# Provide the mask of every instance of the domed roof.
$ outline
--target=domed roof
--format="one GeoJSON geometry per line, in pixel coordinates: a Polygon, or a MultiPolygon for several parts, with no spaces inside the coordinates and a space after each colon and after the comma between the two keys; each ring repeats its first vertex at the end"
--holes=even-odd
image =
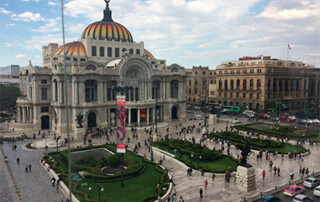
{"type": "MultiPolygon", "coordinates": [[[[86,51],[84,45],[81,43],[83,42],[75,41],[74,42],[68,43],[65,45],[65,49],[66,55],[71,56],[82,56],[87,57],[86,51]]],[[[61,46],[56,50],[55,55],[63,55],[63,46],[61,46]]]]}
{"type": "Polygon", "coordinates": [[[112,21],[107,21],[101,20],[103,21],[96,22],[90,25],[86,28],[85,29],[82,34],[82,39],[90,38],[100,40],[107,40],[124,41],[133,42],[133,39],[131,34],[128,30],[127,28],[120,24],[112,21]]]}
{"type": "Polygon", "coordinates": [[[91,38],[91,39],[102,40],[108,40],[113,41],[111,40],[120,41],[133,42],[133,39],[131,34],[126,27],[112,20],[112,13],[110,9],[109,8],[109,4],[110,0],[105,0],[106,4],[106,8],[104,10],[104,18],[100,21],[93,23],[86,27],[82,34],[82,39],[91,38]]]}

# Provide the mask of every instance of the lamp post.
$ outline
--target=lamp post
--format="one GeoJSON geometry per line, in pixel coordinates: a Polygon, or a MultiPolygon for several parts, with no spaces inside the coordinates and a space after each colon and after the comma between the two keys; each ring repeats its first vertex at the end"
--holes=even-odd
{"type": "MultiPolygon", "coordinates": [[[[98,188],[98,201],[100,202],[101,200],[101,192],[105,191],[104,190],[104,188],[99,184],[97,184],[98,188]]],[[[92,188],[90,187],[87,189],[92,190],[92,188]]]]}
{"type": "MultiPolygon", "coordinates": [[[[198,171],[199,169],[199,162],[202,157],[198,152],[197,154],[194,154],[197,156],[198,162],[198,171]]],[[[192,159],[194,156],[192,153],[191,155],[192,159]]]]}
{"type": "Polygon", "coordinates": [[[58,153],[58,142],[61,137],[62,136],[58,136],[56,139],[56,150],[58,153]]]}

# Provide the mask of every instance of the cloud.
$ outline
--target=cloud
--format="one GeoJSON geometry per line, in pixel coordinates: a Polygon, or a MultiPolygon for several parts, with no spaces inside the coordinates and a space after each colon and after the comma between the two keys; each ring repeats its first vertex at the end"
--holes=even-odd
{"type": "Polygon", "coordinates": [[[10,24],[6,24],[6,26],[11,27],[17,25],[13,23],[8,23],[10,24]]]}
{"type": "Polygon", "coordinates": [[[39,2],[39,0],[22,0],[20,1],[26,2],[30,2],[31,1],[35,2],[39,2]]]}
{"type": "Polygon", "coordinates": [[[51,32],[55,32],[60,31],[60,26],[57,21],[60,18],[55,18],[57,19],[51,19],[47,20],[48,22],[46,24],[35,29],[32,29],[33,32],[46,33],[51,32]]]}
{"type": "Polygon", "coordinates": [[[19,58],[26,58],[28,56],[24,54],[18,54],[14,57],[19,58]]]}
{"type": "Polygon", "coordinates": [[[15,45],[12,43],[6,42],[2,44],[6,47],[11,47],[15,45]]]}
{"type": "Polygon", "coordinates": [[[48,4],[50,6],[58,6],[60,4],[56,2],[49,1],[48,4]]]}
{"type": "MultiPolygon", "coordinates": [[[[45,46],[49,44],[50,43],[58,43],[60,46],[62,43],[62,37],[60,33],[58,34],[50,34],[46,33],[45,35],[35,36],[37,35],[32,36],[31,39],[27,40],[26,43],[26,47],[27,49],[40,51],[42,50],[42,46],[45,46]]],[[[66,37],[66,43],[74,41],[78,39],[78,37],[66,37]]]]}
{"type": "Polygon", "coordinates": [[[0,13],[7,14],[9,14],[7,15],[14,13],[10,11],[5,9],[6,8],[0,8],[0,13]]]}
{"type": "Polygon", "coordinates": [[[41,17],[40,13],[35,13],[35,14],[31,12],[25,12],[21,14],[12,14],[11,17],[13,20],[20,21],[30,22],[32,21],[34,22],[38,21],[42,21],[46,20],[42,17],[41,17]]]}

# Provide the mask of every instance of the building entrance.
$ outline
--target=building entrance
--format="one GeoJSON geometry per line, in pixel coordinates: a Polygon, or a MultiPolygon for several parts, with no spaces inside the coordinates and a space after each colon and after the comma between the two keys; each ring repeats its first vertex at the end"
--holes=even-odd
{"type": "Polygon", "coordinates": [[[49,129],[49,116],[42,116],[41,119],[41,129],[44,130],[49,129]]]}
{"type": "Polygon", "coordinates": [[[96,127],[96,114],[93,112],[92,112],[88,114],[87,123],[88,128],[96,127]]]}

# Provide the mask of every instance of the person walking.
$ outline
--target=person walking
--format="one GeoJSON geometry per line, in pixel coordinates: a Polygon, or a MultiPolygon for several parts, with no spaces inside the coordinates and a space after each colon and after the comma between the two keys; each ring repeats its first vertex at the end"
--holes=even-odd
{"type": "Polygon", "coordinates": [[[28,165],[26,165],[25,169],[25,173],[28,173],[28,165]]]}
{"type": "Polygon", "coordinates": [[[56,179],[55,179],[53,176],[51,180],[52,186],[53,187],[54,187],[56,179]]]}
{"type": "Polygon", "coordinates": [[[309,174],[309,170],[310,169],[306,168],[306,173],[307,177],[309,174]]]}
{"type": "Polygon", "coordinates": [[[305,167],[303,167],[302,171],[302,175],[304,175],[305,171],[305,167]]]}
{"type": "Polygon", "coordinates": [[[32,165],[30,163],[28,166],[29,172],[31,172],[32,165]]]}
{"type": "Polygon", "coordinates": [[[200,194],[200,198],[203,198],[203,192],[202,188],[200,188],[199,193],[200,194]]]}
{"type": "Polygon", "coordinates": [[[184,202],[184,200],[182,196],[180,194],[180,197],[179,202],[184,202]]]}
{"type": "Polygon", "coordinates": [[[278,167],[277,170],[278,176],[280,176],[280,167],[278,167]]]}
{"type": "Polygon", "coordinates": [[[18,166],[19,165],[20,159],[18,156],[17,161],[18,166]]]}
{"type": "Polygon", "coordinates": [[[299,172],[300,176],[302,173],[302,166],[300,165],[299,172]]]}
{"type": "Polygon", "coordinates": [[[206,179],[204,182],[205,189],[207,190],[208,182],[206,179]]]}
{"type": "Polygon", "coordinates": [[[173,193],[171,196],[171,201],[174,202],[175,200],[175,195],[173,193]]]}
{"type": "Polygon", "coordinates": [[[264,170],[262,171],[263,181],[265,179],[266,171],[264,170]]]}
{"type": "Polygon", "coordinates": [[[274,175],[276,175],[277,171],[277,167],[275,165],[273,169],[274,169],[274,175]]]}
{"type": "Polygon", "coordinates": [[[170,202],[171,200],[171,196],[169,192],[167,201],[170,202]]]}
{"type": "Polygon", "coordinates": [[[292,169],[290,172],[290,180],[293,180],[294,176],[294,171],[292,169]]]}

